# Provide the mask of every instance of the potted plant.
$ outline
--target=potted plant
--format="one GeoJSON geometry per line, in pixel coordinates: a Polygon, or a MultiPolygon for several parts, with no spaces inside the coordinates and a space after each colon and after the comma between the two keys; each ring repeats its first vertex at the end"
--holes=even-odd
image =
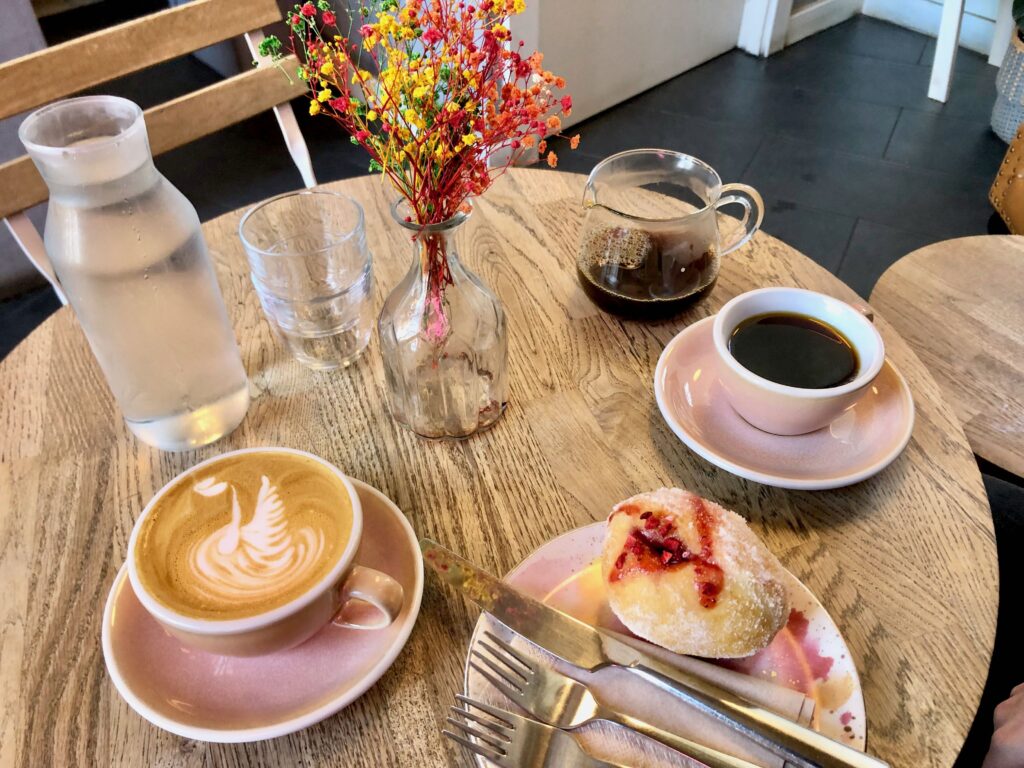
{"type": "MultiPolygon", "coordinates": [[[[481,195],[497,177],[525,151],[535,148],[552,168],[558,160],[545,143],[560,132],[562,117],[571,111],[571,97],[555,95],[566,83],[543,67],[543,56],[512,42],[508,18],[525,10],[525,0],[375,0],[347,14],[346,32],[339,31],[339,18],[327,0],[296,5],[290,16],[289,47],[300,59],[299,76],[310,84],[309,113],[330,117],[370,156],[369,168],[388,178],[398,194],[392,213],[398,225],[408,230],[414,246],[411,269],[385,301],[378,326],[393,416],[403,425],[425,437],[465,437],[496,422],[507,402],[505,316],[498,298],[458,260],[454,236],[472,212],[471,198],[481,195]]],[[[267,38],[260,52],[280,58],[284,46],[277,38],[267,38]]]]}
{"type": "Polygon", "coordinates": [[[1021,30],[1024,23],[1024,0],[1014,0],[1012,6],[1012,14],[1015,25],[1007,52],[1000,67],[996,82],[997,96],[991,119],[991,125],[994,132],[1008,144],[1012,141],[1020,125],[1024,120],[1024,40],[1021,36],[1021,30]]]}

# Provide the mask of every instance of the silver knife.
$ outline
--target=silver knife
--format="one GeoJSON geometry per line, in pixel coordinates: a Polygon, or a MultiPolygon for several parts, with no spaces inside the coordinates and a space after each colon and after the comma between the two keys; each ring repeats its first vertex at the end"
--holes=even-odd
{"type": "Polygon", "coordinates": [[[502,623],[531,642],[575,666],[591,671],[612,665],[621,667],[712,717],[716,718],[795,766],[802,768],[887,768],[888,764],[751,703],[712,683],[664,663],[574,618],[525,595],[433,541],[424,538],[420,543],[424,559],[444,580],[502,623]]]}

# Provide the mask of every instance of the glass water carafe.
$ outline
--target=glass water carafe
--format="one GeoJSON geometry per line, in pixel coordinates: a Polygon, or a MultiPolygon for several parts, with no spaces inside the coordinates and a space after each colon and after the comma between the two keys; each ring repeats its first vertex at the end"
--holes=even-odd
{"type": "Polygon", "coordinates": [[[71,99],[42,108],[23,121],[18,134],[51,192],[44,237],[48,257],[131,430],[144,442],[165,450],[183,450],[209,443],[232,431],[244,417],[249,403],[248,383],[194,207],[154,168],[143,115],[138,105],[121,98],[98,96],[71,99]]]}

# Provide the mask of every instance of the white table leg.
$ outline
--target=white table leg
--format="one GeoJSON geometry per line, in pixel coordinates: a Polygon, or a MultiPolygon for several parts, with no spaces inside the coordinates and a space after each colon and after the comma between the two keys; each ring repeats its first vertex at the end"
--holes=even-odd
{"type": "Polygon", "coordinates": [[[949,94],[954,64],[957,51],[964,6],[964,0],[945,0],[943,6],[940,27],[928,93],[929,98],[942,102],[946,101],[949,94]]]}
{"type": "Polygon", "coordinates": [[[988,63],[999,68],[1007,51],[1015,24],[1012,17],[1012,0],[1000,0],[997,12],[992,45],[990,49],[988,63]]]}

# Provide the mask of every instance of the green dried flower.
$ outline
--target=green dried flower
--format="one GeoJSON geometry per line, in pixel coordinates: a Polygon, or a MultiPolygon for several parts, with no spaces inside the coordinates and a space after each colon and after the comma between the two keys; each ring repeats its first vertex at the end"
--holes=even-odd
{"type": "Polygon", "coordinates": [[[283,57],[283,48],[281,40],[272,34],[261,41],[258,49],[261,56],[269,57],[275,60],[279,59],[283,57]]]}

